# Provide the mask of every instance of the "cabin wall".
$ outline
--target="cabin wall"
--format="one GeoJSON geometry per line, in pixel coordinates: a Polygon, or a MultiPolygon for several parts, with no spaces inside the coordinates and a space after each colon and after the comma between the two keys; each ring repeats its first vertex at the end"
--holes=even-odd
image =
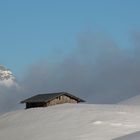
{"type": "Polygon", "coordinates": [[[58,104],[69,103],[78,103],[77,100],[74,99],[70,97],[63,95],[61,96],[60,96],[48,102],[47,102],[46,106],[50,106],[58,104]]]}

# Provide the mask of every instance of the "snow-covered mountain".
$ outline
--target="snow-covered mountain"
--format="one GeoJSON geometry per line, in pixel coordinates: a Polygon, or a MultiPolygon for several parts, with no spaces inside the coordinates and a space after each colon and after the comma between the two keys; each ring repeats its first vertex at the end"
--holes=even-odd
{"type": "Polygon", "coordinates": [[[16,85],[16,81],[14,76],[12,72],[8,69],[1,65],[0,66],[0,85],[5,85],[3,86],[9,87],[13,85],[16,85]]]}
{"type": "Polygon", "coordinates": [[[119,104],[128,105],[140,105],[140,95],[136,95],[138,96],[135,96],[120,102],[119,104]]]}
{"type": "Polygon", "coordinates": [[[110,140],[118,138],[121,140],[120,137],[131,134],[135,133],[136,131],[140,131],[140,110],[138,106],[134,106],[112,105],[100,105],[78,104],[63,104],[45,108],[37,108],[25,110],[21,110],[8,113],[0,116],[0,140],[58,140],[110,140]]]}

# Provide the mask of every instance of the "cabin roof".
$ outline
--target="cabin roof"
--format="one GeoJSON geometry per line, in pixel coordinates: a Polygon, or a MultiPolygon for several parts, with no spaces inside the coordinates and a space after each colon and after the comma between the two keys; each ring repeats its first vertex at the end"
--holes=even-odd
{"type": "Polygon", "coordinates": [[[39,94],[31,97],[20,102],[22,103],[26,103],[39,102],[47,102],[56,98],[62,95],[65,95],[70,97],[78,101],[79,102],[86,102],[84,100],[77,97],[69,93],[65,92],[58,92],[60,93],[55,93],[43,94],[39,94]]]}

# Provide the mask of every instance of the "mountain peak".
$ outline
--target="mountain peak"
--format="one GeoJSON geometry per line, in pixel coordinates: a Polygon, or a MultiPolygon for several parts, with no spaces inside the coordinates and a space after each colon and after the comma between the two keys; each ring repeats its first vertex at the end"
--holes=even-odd
{"type": "Polygon", "coordinates": [[[0,70],[4,70],[3,71],[7,70],[4,66],[0,65],[0,70]]]}
{"type": "Polygon", "coordinates": [[[10,70],[5,67],[1,65],[0,66],[0,85],[3,85],[9,87],[15,84],[15,78],[13,74],[10,70]]]}

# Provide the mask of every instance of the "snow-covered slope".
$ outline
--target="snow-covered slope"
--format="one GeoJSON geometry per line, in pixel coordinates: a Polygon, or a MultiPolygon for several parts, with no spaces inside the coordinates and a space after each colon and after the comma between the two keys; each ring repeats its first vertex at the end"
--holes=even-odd
{"type": "Polygon", "coordinates": [[[130,134],[129,134],[125,136],[123,136],[112,140],[140,140],[140,131],[130,134]]]}
{"type": "Polygon", "coordinates": [[[46,108],[38,108],[34,109],[22,110],[17,111],[8,113],[0,116],[0,140],[57,140],[111,140],[118,137],[133,133],[140,130],[140,110],[138,106],[132,106],[110,105],[99,105],[77,104],[62,104],[64,105],[59,105],[46,108]]]}
{"type": "Polygon", "coordinates": [[[136,95],[138,96],[135,96],[126,100],[123,101],[118,104],[129,105],[140,105],[140,95],[136,95]]]}
{"type": "Polygon", "coordinates": [[[15,78],[10,70],[9,70],[1,65],[0,66],[0,85],[3,85],[9,87],[16,84],[15,79],[15,78]]]}

